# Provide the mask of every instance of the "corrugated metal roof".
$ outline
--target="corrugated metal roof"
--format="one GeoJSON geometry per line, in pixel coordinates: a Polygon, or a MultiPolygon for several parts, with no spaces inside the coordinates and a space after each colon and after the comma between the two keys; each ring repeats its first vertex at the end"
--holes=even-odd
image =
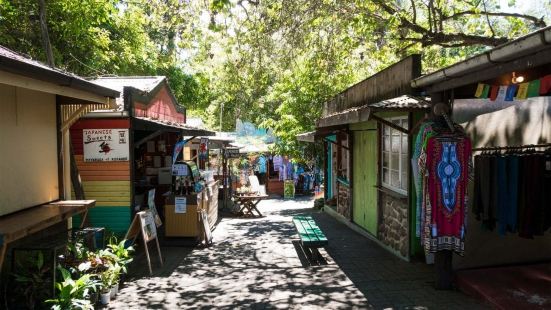
{"type": "Polygon", "coordinates": [[[132,87],[145,92],[148,92],[152,90],[167,78],[164,76],[124,76],[122,77],[99,77],[95,79],[91,80],[91,82],[120,91],[122,96],[123,87],[132,87]]]}
{"type": "Polygon", "coordinates": [[[407,95],[381,101],[376,103],[368,104],[369,108],[380,109],[426,109],[430,107],[430,98],[424,98],[407,95]]]}
{"type": "Polygon", "coordinates": [[[190,135],[197,136],[214,136],[215,134],[214,132],[188,125],[184,123],[175,122],[159,120],[146,117],[133,117],[136,119],[155,124],[163,126],[170,127],[177,129],[181,129],[186,135],[185,131],[189,131],[190,135]]]}
{"type": "Polygon", "coordinates": [[[426,98],[416,97],[408,95],[404,95],[402,96],[382,101],[348,109],[346,110],[328,115],[319,119],[317,123],[317,127],[325,127],[360,122],[369,120],[371,113],[383,111],[401,111],[422,110],[430,108],[430,99],[426,98]]]}
{"type": "Polygon", "coordinates": [[[48,66],[27,56],[20,54],[0,45],[0,70],[5,70],[17,74],[58,85],[86,91],[102,96],[116,98],[119,94],[116,90],[110,87],[93,83],[75,74],[53,67],[48,66]]]}

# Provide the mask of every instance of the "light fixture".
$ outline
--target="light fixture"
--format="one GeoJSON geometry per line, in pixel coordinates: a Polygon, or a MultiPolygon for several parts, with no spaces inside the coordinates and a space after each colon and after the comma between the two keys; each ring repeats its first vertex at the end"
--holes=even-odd
{"type": "Polygon", "coordinates": [[[512,83],[520,83],[524,82],[524,76],[521,75],[517,76],[516,77],[516,72],[513,72],[512,75],[512,83]]]}

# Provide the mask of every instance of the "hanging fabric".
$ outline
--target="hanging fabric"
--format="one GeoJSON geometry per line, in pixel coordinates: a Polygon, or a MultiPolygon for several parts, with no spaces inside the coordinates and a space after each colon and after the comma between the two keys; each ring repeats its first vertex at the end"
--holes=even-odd
{"type": "Polygon", "coordinates": [[[456,127],[447,128],[443,123],[433,123],[423,126],[418,135],[416,141],[413,160],[418,159],[418,175],[414,172],[416,195],[419,191],[416,203],[417,207],[416,217],[420,231],[421,242],[427,254],[445,250],[451,250],[463,256],[464,250],[468,177],[471,158],[471,141],[464,133],[461,127],[457,125],[448,125],[456,127]]]}

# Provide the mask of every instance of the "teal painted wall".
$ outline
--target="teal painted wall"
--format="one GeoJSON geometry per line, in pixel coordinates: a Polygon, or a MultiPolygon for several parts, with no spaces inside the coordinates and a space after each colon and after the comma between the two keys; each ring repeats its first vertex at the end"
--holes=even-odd
{"type": "MultiPolygon", "coordinates": [[[[113,232],[119,235],[124,235],[128,229],[131,219],[131,208],[118,206],[114,207],[103,207],[96,207],[89,210],[88,215],[88,221],[90,227],[104,227],[108,230],[113,232]]],[[[73,216],[73,227],[78,227],[81,221],[80,216],[73,216]]]]}
{"type": "Polygon", "coordinates": [[[353,132],[353,194],[353,211],[352,218],[355,223],[372,234],[377,236],[378,219],[377,194],[377,188],[376,190],[378,170],[377,166],[378,162],[377,139],[377,124],[374,120],[366,122],[351,124],[350,128],[353,132]]]}
{"type": "MultiPolygon", "coordinates": [[[[326,190],[327,190],[327,199],[329,199],[333,198],[334,194],[332,189],[332,185],[334,181],[334,176],[332,175],[333,167],[332,168],[333,156],[332,158],[334,144],[332,143],[328,143],[327,166],[327,175],[326,175],[328,187],[326,190]]],[[[326,139],[331,141],[336,142],[336,135],[331,135],[326,137],[326,139]]]]}

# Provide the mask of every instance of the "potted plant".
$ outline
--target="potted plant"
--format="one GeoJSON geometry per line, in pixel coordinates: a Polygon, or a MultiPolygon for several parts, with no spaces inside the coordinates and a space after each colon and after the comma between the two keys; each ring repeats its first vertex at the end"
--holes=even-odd
{"type": "Polygon", "coordinates": [[[57,294],[57,298],[45,301],[50,304],[51,302],[53,310],[75,309],[88,310],[93,310],[94,308],[90,300],[90,293],[96,290],[98,283],[93,279],[91,274],[85,274],[74,280],[70,272],[62,267],[59,267],[62,278],[61,282],[56,283],[57,294]]]}
{"type": "Polygon", "coordinates": [[[111,278],[111,298],[113,298],[118,294],[120,277],[122,269],[120,265],[116,263],[114,265],[110,266],[111,278]]]}
{"type": "Polygon", "coordinates": [[[108,248],[111,252],[116,258],[116,263],[120,266],[121,270],[120,275],[121,276],[125,275],[128,271],[127,267],[134,259],[130,256],[135,249],[131,246],[126,246],[128,240],[125,239],[119,242],[113,236],[108,244],[108,248]]]}
{"type": "Polygon", "coordinates": [[[105,305],[109,303],[111,299],[111,289],[113,282],[113,275],[112,270],[109,268],[101,273],[100,274],[101,289],[100,292],[100,300],[103,305],[105,305]]]}

